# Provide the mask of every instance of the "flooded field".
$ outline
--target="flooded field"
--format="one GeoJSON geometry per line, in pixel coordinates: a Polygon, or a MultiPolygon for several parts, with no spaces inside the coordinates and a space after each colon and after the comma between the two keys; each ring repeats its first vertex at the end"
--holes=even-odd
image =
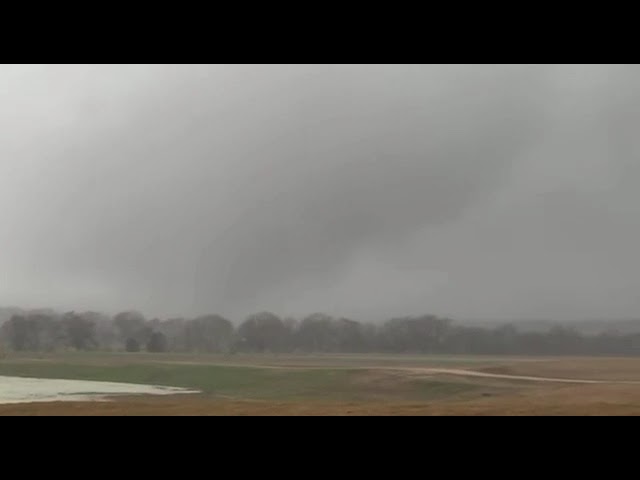
{"type": "Polygon", "coordinates": [[[169,395],[176,394],[197,393],[197,391],[179,388],[136,384],[94,381],[52,379],[46,379],[0,376],[0,404],[61,401],[104,401],[113,396],[126,395],[169,395]]]}

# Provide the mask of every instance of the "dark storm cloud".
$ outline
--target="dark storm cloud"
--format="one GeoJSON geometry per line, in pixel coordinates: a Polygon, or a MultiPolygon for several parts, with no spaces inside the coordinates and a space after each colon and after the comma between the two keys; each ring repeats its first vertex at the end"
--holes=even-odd
{"type": "MultiPolygon", "coordinates": [[[[292,142],[299,143],[293,154],[285,151],[267,153],[288,160],[278,167],[286,171],[281,179],[278,172],[265,172],[266,194],[248,214],[239,218],[220,241],[213,244],[210,252],[215,257],[219,251],[228,252],[224,278],[223,298],[240,303],[254,298],[285,283],[294,290],[337,281],[357,250],[382,243],[398,242],[427,225],[449,222],[464,214],[466,207],[480,201],[501,184],[511,161],[535,138],[535,124],[541,120],[533,100],[539,93],[523,70],[471,83],[466,79],[440,89],[441,98],[434,98],[432,89],[422,96],[418,85],[411,85],[412,95],[407,95],[402,79],[377,85],[370,94],[344,107],[333,105],[329,108],[321,102],[322,94],[306,91],[308,105],[301,115],[303,126],[294,118],[288,126],[292,142]],[[310,127],[303,128],[311,117],[314,121],[310,127]]],[[[219,269],[205,267],[201,285],[211,285],[219,269]]],[[[413,73],[428,79],[429,74],[426,70],[413,73]]]]}
{"type": "Polygon", "coordinates": [[[632,315],[637,307],[631,293],[638,282],[632,264],[633,239],[640,237],[635,209],[636,143],[633,125],[638,113],[637,69],[626,66],[507,66],[333,65],[91,66],[2,66],[3,183],[2,236],[9,253],[4,259],[3,303],[49,304],[109,309],[136,308],[159,314],[218,312],[238,316],[260,308],[284,313],[323,310],[359,316],[434,311],[464,316],[586,315],[597,297],[617,314],[632,315]],[[601,280],[586,276],[589,264],[610,276],[601,280]]]}

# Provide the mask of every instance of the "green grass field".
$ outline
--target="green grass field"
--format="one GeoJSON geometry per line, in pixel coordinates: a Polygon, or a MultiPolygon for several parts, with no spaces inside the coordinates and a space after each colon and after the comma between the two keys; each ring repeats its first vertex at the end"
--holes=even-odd
{"type": "Polygon", "coordinates": [[[38,404],[0,405],[0,414],[13,415],[81,414],[86,415],[325,415],[450,415],[556,414],[561,415],[640,414],[640,385],[614,384],[618,380],[640,380],[640,358],[586,358],[383,355],[206,355],[100,353],[95,352],[37,355],[10,355],[0,359],[0,375],[12,376],[138,383],[189,388],[203,393],[194,395],[172,395],[162,398],[145,395],[133,398],[115,398],[110,402],[53,402],[38,404]],[[586,385],[534,382],[500,378],[472,377],[444,372],[430,372],[428,368],[459,369],[546,377],[611,380],[611,383],[586,385]]]}
{"type": "MultiPolygon", "coordinates": [[[[427,400],[476,392],[483,388],[488,393],[496,390],[462,378],[420,378],[402,375],[394,371],[379,371],[377,366],[416,366],[469,365],[470,359],[451,358],[356,356],[215,356],[82,353],[39,356],[16,356],[0,361],[0,375],[42,378],[52,378],[135,383],[181,387],[199,390],[206,394],[230,398],[283,400],[306,399],[367,401],[381,399],[427,400]]],[[[495,365],[496,361],[475,359],[474,365],[495,365]]]]}

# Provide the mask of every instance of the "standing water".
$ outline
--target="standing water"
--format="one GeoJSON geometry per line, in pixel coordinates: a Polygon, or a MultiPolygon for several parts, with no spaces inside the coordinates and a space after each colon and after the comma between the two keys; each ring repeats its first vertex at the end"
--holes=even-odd
{"type": "Polygon", "coordinates": [[[57,401],[105,401],[109,396],[124,395],[136,395],[140,394],[153,395],[163,395],[191,393],[200,393],[194,390],[189,390],[181,388],[123,383],[92,381],[53,379],[27,378],[18,377],[0,376],[0,404],[57,401]]]}

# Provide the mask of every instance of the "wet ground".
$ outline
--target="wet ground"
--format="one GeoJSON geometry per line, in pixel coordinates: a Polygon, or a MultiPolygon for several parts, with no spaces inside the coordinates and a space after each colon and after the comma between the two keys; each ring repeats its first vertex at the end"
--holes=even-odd
{"type": "Polygon", "coordinates": [[[0,376],[0,404],[38,402],[65,401],[103,401],[112,396],[131,395],[169,395],[183,393],[196,393],[195,391],[172,387],[93,381],[29,378],[0,376]]]}

